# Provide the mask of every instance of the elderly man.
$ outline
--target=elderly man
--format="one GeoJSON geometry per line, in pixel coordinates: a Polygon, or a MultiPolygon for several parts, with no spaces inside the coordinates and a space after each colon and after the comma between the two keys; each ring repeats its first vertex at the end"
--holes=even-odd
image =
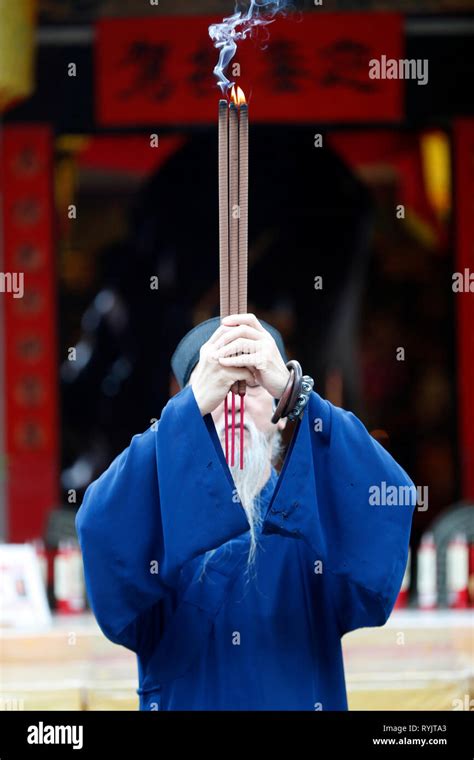
{"type": "MultiPolygon", "coordinates": [[[[276,403],[287,393],[291,377],[280,333],[250,313],[202,322],[182,339],[171,361],[181,389],[164,407],[159,422],[132,440],[130,445],[88,489],[76,519],[91,606],[105,636],[137,653],[140,710],[347,710],[341,639],[345,633],[359,627],[384,625],[393,607],[404,575],[414,506],[373,506],[369,490],[382,485],[412,487],[411,480],[354,415],[330,404],[308,386],[273,424],[276,403]],[[229,466],[224,455],[224,402],[236,380],[246,380],[244,431],[245,467],[229,466]],[[288,418],[297,420],[280,474],[274,469],[281,447],[281,432],[288,418]]],[[[236,412],[239,418],[240,399],[237,395],[236,412]]]]}

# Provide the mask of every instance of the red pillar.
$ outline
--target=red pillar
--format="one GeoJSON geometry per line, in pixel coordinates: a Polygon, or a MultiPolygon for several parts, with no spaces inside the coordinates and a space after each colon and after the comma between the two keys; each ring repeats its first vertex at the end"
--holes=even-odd
{"type": "Polygon", "coordinates": [[[1,132],[0,150],[3,256],[0,268],[3,286],[0,297],[4,319],[4,377],[6,389],[3,426],[6,484],[6,539],[11,542],[21,542],[42,534],[48,512],[58,503],[58,415],[55,274],[53,248],[53,135],[47,125],[8,125],[1,132]]]}
{"type": "MultiPolygon", "coordinates": [[[[474,284],[473,292],[467,291],[455,293],[457,308],[458,386],[459,443],[462,472],[462,496],[466,499],[474,500],[474,284]]],[[[463,273],[467,270],[474,276],[474,119],[459,119],[454,126],[455,184],[456,233],[456,272],[463,273]]]]}

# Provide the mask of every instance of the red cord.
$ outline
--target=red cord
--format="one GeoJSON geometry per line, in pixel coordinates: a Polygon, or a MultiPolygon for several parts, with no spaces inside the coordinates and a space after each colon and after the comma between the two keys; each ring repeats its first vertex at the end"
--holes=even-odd
{"type": "Polygon", "coordinates": [[[226,394],[224,405],[225,423],[225,456],[227,464],[229,462],[228,451],[228,398],[226,394]]]}
{"type": "Polygon", "coordinates": [[[244,455],[244,399],[244,395],[241,395],[240,398],[240,469],[243,469],[244,455]]]}
{"type": "Polygon", "coordinates": [[[231,457],[231,465],[233,468],[235,461],[235,393],[232,393],[232,434],[231,457]]]}

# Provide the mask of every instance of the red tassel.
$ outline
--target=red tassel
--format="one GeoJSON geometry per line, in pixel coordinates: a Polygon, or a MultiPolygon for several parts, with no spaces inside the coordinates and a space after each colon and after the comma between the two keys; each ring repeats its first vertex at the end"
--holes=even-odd
{"type": "Polygon", "coordinates": [[[231,465],[233,468],[235,461],[235,393],[232,393],[232,433],[231,456],[231,465]]]}
{"type": "Polygon", "coordinates": [[[224,404],[225,426],[225,456],[227,464],[229,462],[228,441],[228,398],[226,395],[224,404]]]}
{"type": "Polygon", "coordinates": [[[244,395],[241,395],[240,398],[240,469],[243,469],[244,455],[244,399],[244,395]]]}

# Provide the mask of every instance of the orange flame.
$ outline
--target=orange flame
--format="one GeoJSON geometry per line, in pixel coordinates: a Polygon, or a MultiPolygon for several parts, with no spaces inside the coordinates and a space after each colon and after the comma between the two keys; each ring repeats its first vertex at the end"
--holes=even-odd
{"type": "Polygon", "coordinates": [[[231,99],[235,105],[240,106],[246,104],[246,99],[243,90],[238,86],[233,85],[231,92],[231,99]]]}

